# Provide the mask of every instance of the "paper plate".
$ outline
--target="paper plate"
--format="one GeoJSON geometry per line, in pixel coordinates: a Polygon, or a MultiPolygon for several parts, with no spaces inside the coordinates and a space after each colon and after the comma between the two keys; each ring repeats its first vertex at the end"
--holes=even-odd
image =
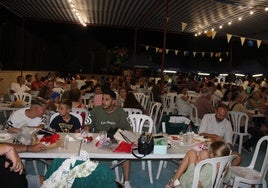
{"type": "Polygon", "coordinates": [[[181,139],[179,135],[169,135],[168,138],[170,141],[179,142],[181,141],[181,139]]]}
{"type": "Polygon", "coordinates": [[[0,133],[0,141],[4,141],[8,140],[13,136],[11,134],[7,133],[0,133]]]}

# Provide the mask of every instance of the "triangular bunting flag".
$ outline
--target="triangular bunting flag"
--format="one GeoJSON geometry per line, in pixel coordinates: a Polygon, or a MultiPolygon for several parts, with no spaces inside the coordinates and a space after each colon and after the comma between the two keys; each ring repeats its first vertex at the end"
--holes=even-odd
{"type": "Polygon", "coordinates": [[[229,52],[226,52],[226,56],[228,57],[229,56],[229,52]]]}
{"type": "Polygon", "coordinates": [[[213,52],[212,53],[211,51],[210,56],[213,57],[213,52]]]}
{"type": "Polygon", "coordinates": [[[196,56],[196,52],[193,52],[193,56],[195,57],[196,56]]]}
{"type": "Polygon", "coordinates": [[[259,48],[261,44],[262,41],[261,40],[257,40],[257,47],[259,48]]]}
{"type": "Polygon", "coordinates": [[[229,43],[232,36],[231,34],[227,34],[227,42],[229,43]]]}
{"type": "Polygon", "coordinates": [[[241,41],[241,42],[242,47],[245,41],[245,37],[240,37],[241,41]]]}
{"type": "Polygon", "coordinates": [[[156,48],[156,54],[159,50],[159,48],[156,48]]]}
{"type": "Polygon", "coordinates": [[[168,54],[169,50],[170,49],[166,49],[166,54],[168,54]]]}
{"type": "Polygon", "coordinates": [[[169,21],[169,17],[166,17],[167,23],[169,21]]]}
{"type": "Polygon", "coordinates": [[[187,56],[188,54],[188,52],[186,51],[184,51],[184,56],[187,56]]]}
{"type": "Polygon", "coordinates": [[[221,52],[218,52],[218,56],[220,57],[221,56],[221,52]]]}
{"type": "Polygon", "coordinates": [[[202,57],[204,57],[205,53],[206,52],[202,52],[202,57]]]}
{"type": "Polygon", "coordinates": [[[175,50],[175,55],[179,54],[178,53],[178,50],[175,50]]]}
{"type": "Polygon", "coordinates": [[[182,33],[184,31],[187,25],[187,23],[183,22],[181,24],[182,29],[182,33]]]}
{"type": "Polygon", "coordinates": [[[148,51],[149,47],[150,46],[146,46],[146,51],[148,51]]]}
{"type": "Polygon", "coordinates": [[[212,31],[212,38],[213,40],[216,34],[216,31],[212,31]]]}

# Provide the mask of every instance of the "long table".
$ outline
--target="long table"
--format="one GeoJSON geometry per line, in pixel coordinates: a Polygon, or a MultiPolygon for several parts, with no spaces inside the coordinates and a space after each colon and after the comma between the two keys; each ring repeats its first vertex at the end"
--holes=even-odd
{"type": "MultiPolygon", "coordinates": [[[[116,152],[106,149],[99,148],[95,146],[96,142],[97,142],[95,138],[99,135],[97,133],[93,134],[94,138],[92,142],[88,143],[84,143],[79,139],[75,139],[75,133],[67,133],[70,137],[74,138],[74,141],[69,141],[67,150],[65,147],[58,147],[46,150],[47,151],[33,152],[23,152],[19,154],[21,158],[40,158],[44,159],[61,158],[68,158],[72,156],[78,156],[80,150],[84,150],[88,153],[90,158],[99,159],[138,159],[130,153],[116,152]]],[[[185,146],[181,145],[177,142],[172,142],[171,147],[167,150],[167,154],[156,154],[152,153],[144,157],[144,159],[176,159],[183,158],[188,150],[192,148],[189,146],[185,146]]],[[[12,143],[15,134],[12,134],[12,137],[7,141],[0,141],[1,142],[7,142],[12,143]]],[[[61,134],[62,139],[67,134],[61,134]]],[[[1,133],[5,133],[2,130],[1,133]]]]}
{"type": "MultiPolygon", "coordinates": [[[[74,138],[74,141],[69,141],[67,150],[65,147],[58,147],[39,152],[23,152],[19,154],[21,158],[41,158],[45,159],[60,158],[68,158],[72,156],[78,156],[80,149],[88,152],[90,158],[99,159],[138,159],[130,153],[118,152],[114,152],[110,150],[106,149],[99,148],[95,146],[96,142],[97,142],[95,138],[99,135],[97,133],[93,134],[93,141],[89,143],[85,143],[78,139],[75,139],[75,134],[78,134],[76,133],[67,133],[70,137],[74,138]]],[[[188,146],[183,146],[181,145],[177,142],[172,142],[171,147],[167,150],[167,154],[156,154],[152,153],[144,157],[144,159],[174,159],[183,158],[188,150],[192,147],[188,146]]],[[[16,135],[12,135],[12,139],[11,137],[8,141],[4,141],[7,142],[12,143],[13,139],[16,135]]],[[[66,135],[62,134],[61,136],[63,137],[66,135]]],[[[4,131],[0,132],[4,133],[4,131]]]]}
{"type": "MultiPolygon", "coordinates": [[[[58,158],[69,158],[72,156],[78,156],[79,152],[81,148],[82,144],[81,140],[79,140],[75,139],[74,141],[70,141],[68,144],[68,148],[58,146],[58,147],[51,148],[44,151],[36,152],[23,152],[19,153],[19,156],[24,159],[31,158],[49,159],[58,158]]],[[[4,140],[0,139],[0,142],[12,143],[14,138],[15,138],[16,134],[14,134],[8,133],[11,136],[10,137],[8,140],[4,140]]],[[[1,135],[2,134],[7,134],[7,133],[7,132],[3,130],[0,131],[0,137],[1,135]]],[[[69,133],[68,135],[72,136],[75,133],[69,133]]],[[[64,138],[65,136],[65,134],[61,134],[61,137],[64,138]]]]}
{"type": "MultiPolygon", "coordinates": [[[[69,158],[73,156],[79,156],[81,150],[85,150],[88,154],[89,158],[96,159],[105,159],[114,160],[111,168],[114,168],[121,164],[124,161],[128,159],[133,160],[137,159],[132,153],[114,152],[108,149],[103,149],[96,146],[96,142],[97,142],[96,138],[98,135],[97,133],[93,134],[93,141],[89,143],[85,143],[81,140],[77,139],[74,139],[74,141],[69,141],[68,148],[64,147],[59,147],[51,149],[47,149],[46,151],[36,152],[23,152],[19,154],[22,159],[42,159],[65,158],[69,158]]],[[[191,149],[191,146],[184,146],[177,142],[171,142],[171,147],[167,150],[167,154],[156,154],[152,153],[146,156],[141,160],[154,160],[175,159],[182,159],[185,155],[188,150],[191,149]]],[[[150,182],[153,183],[152,172],[149,172],[150,176],[150,182]]],[[[76,138],[75,133],[68,133],[72,138],[76,138]]],[[[66,133],[60,133],[63,138],[66,136],[66,133]]],[[[15,135],[14,134],[12,139],[11,137],[8,142],[12,142],[15,135]]],[[[117,180],[119,180],[119,175],[116,175],[117,180]]],[[[115,174],[118,174],[117,170],[115,174]]]]}
{"type": "MultiPolygon", "coordinates": [[[[101,149],[95,146],[96,142],[95,138],[92,142],[88,143],[83,143],[82,146],[82,150],[84,150],[88,152],[90,157],[92,158],[99,159],[137,159],[132,153],[114,152],[110,150],[106,149],[101,149]]],[[[171,146],[168,150],[167,148],[167,154],[156,154],[152,153],[148,155],[147,155],[142,159],[174,159],[183,158],[188,150],[192,147],[188,146],[183,146],[181,145],[177,142],[173,142],[172,141],[171,146]]],[[[96,136],[95,134],[94,137],[96,136]]]]}
{"type": "Polygon", "coordinates": [[[2,112],[5,119],[6,121],[8,118],[7,112],[10,112],[10,114],[14,111],[18,110],[19,109],[21,108],[19,107],[13,107],[9,106],[12,104],[8,103],[1,103],[0,106],[0,112],[2,112]]]}

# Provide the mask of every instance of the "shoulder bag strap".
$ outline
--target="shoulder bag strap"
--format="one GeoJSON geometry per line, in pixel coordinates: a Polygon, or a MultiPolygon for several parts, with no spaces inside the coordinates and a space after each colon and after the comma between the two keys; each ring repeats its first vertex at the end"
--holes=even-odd
{"type": "Polygon", "coordinates": [[[235,106],[236,105],[239,103],[234,103],[230,109],[231,112],[235,106]]]}
{"type": "Polygon", "coordinates": [[[139,159],[141,159],[146,156],[145,154],[142,156],[138,156],[137,153],[136,155],[134,151],[139,149],[137,148],[133,148],[132,151],[133,156],[134,156],[139,159]]]}

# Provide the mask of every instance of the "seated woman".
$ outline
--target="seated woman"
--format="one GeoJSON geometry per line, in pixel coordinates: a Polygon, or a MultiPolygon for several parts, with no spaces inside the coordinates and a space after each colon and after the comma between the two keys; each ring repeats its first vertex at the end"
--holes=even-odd
{"type": "Polygon", "coordinates": [[[249,98],[247,103],[246,108],[250,110],[253,110],[257,108],[258,108],[262,113],[265,108],[265,100],[262,99],[260,93],[258,91],[254,91],[256,92],[253,92],[249,98]]]}
{"type": "Polygon", "coordinates": [[[123,105],[123,108],[134,108],[142,110],[143,114],[147,114],[146,110],[144,109],[136,98],[132,91],[129,91],[126,96],[126,98],[123,105]]]}
{"type": "Polygon", "coordinates": [[[125,87],[121,87],[118,91],[118,106],[123,107],[124,103],[126,99],[127,93],[127,91],[125,87]]]}
{"type": "Polygon", "coordinates": [[[69,101],[70,99],[72,103],[72,107],[75,108],[82,108],[87,109],[85,105],[82,102],[82,98],[81,91],[77,88],[71,88],[69,92],[69,101]]]}
{"type": "MultiPolygon", "coordinates": [[[[194,173],[194,169],[196,164],[201,161],[209,158],[226,156],[230,155],[231,150],[229,146],[222,141],[218,141],[214,142],[210,145],[209,150],[203,150],[199,152],[195,151],[196,150],[191,150],[187,152],[181,164],[178,168],[175,174],[168,184],[167,184],[165,188],[172,188],[178,186],[182,188],[189,187],[191,187],[193,179],[194,173]]],[[[205,167],[200,171],[199,187],[211,187],[212,182],[208,181],[207,177],[212,176],[210,168],[205,168],[205,167]]],[[[230,178],[228,174],[225,178],[230,178]]]]}

